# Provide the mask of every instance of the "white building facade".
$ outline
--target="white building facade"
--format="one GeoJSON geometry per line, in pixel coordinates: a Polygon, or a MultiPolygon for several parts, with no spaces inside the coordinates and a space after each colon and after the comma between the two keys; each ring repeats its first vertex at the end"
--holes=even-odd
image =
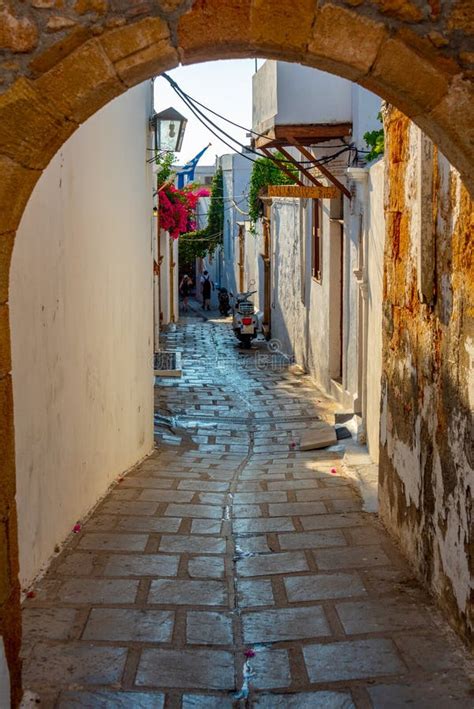
{"type": "MultiPolygon", "coordinates": [[[[349,81],[298,65],[269,61],[254,75],[253,131],[271,138],[296,133],[306,155],[294,147],[285,148],[306,170],[311,167],[308,151],[324,164],[345,191],[338,190],[331,199],[292,198],[282,197],[265,200],[265,218],[256,225],[256,234],[246,233],[246,271],[256,283],[258,309],[267,313],[268,333],[281,349],[312,374],[319,385],[338,400],[344,410],[361,415],[360,438],[367,441],[373,461],[378,459],[379,408],[380,404],[382,287],[384,231],[383,198],[383,160],[363,169],[364,132],[379,128],[380,99],[349,81]],[[325,132],[339,136],[311,143],[311,135],[318,136],[325,132]]],[[[324,173],[312,172],[325,187],[335,185],[324,173]]],[[[300,172],[304,185],[313,184],[300,172]]]]}

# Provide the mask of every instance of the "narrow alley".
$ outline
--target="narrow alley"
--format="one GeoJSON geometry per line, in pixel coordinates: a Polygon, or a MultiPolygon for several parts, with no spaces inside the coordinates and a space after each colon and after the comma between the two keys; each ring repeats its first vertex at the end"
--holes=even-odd
{"type": "Polygon", "coordinates": [[[315,708],[472,707],[467,656],[459,639],[449,630],[374,515],[363,512],[358,492],[341,468],[342,446],[303,453],[291,447],[301,434],[323,419],[332,421],[333,404],[317,390],[309,377],[296,370],[262,341],[248,351],[239,350],[227,324],[194,313],[165,333],[166,348],[183,352],[183,378],[162,380],[156,389],[155,452],[121,479],[70,539],[24,604],[24,684],[33,707],[38,696],[41,707],[146,708],[223,709],[234,706],[315,708]]]}

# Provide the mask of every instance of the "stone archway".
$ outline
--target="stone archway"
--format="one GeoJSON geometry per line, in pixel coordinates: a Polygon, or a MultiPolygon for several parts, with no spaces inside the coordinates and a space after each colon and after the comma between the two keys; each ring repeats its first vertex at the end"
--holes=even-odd
{"type": "Polygon", "coordinates": [[[472,89],[469,79],[467,40],[470,29],[470,3],[458,0],[444,13],[433,0],[423,6],[409,0],[391,3],[385,0],[334,2],[303,0],[292,5],[281,0],[137,0],[76,0],[66,9],[46,0],[23,3],[12,1],[0,5],[0,48],[4,53],[0,74],[4,89],[0,99],[0,400],[0,635],[4,636],[17,698],[19,691],[19,618],[18,557],[16,535],[14,441],[8,308],[8,273],[15,232],[34,185],[56,151],[77,127],[106,103],[139,82],[177,65],[221,58],[260,56],[296,61],[337,74],[357,82],[396,105],[415,121],[438,145],[472,188],[472,89]]]}

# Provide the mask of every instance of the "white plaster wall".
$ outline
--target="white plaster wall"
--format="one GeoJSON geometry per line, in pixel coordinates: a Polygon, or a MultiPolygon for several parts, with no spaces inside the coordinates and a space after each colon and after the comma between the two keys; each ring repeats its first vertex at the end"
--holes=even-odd
{"type": "Polygon", "coordinates": [[[351,122],[351,83],[347,80],[319,70],[293,63],[267,60],[253,77],[253,127],[259,131],[264,131],[274,124],[286,125],[291,124],[341,123],[351,122]]]}
{"type": "Polygon", "coordinates": [[[152,182],[146,162],[151,91],[148,83],[134,88],[89,119],[66,143],[42,175],[26,208],[15,242],[11,271],[10,303],[11,321],[21,584],[27,585],[50,557],[56,544],[65,539],[76,521],[84,516],[117,476],[151,451],[153,444],[153,395],[152,182]]]}
{"type": "Polygon", "coordinates": [[[382,124],[377,117],[381,109],[381,98],[357,84],[351,83],[352,122],[353,124],[352,135],[352,140],[358,148],[367,150],[367,146],[363,137],[366,132],[380,129],[382,124]]]}
{"type": "Polygon", "coordinates": [[[384,159],[371,166],[368,177],[367,234],[368,241],[367,250],[368,310],[367,337],[367,358],[366,425],[367,443],[370,455],[374,463],[379,461],[379,440],[381,393],[382,355],[382,330],[383,282],[385,231],[384,200],[384,159]]]}

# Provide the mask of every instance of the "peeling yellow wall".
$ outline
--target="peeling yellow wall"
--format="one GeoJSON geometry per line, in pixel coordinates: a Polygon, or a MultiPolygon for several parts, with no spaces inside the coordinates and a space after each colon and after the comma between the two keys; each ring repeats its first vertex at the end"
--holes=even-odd
{"type": "Polygon", "coordinates": [[[472,641],[474,625],[470,599],[472,592],[472,494],[474,486],[473,420],[474,402],[474,326],[473,217],[472,202],[456,171],[416,126],[395,109],[389,109],[385,118],[386,138],[386,240],[384,286],[385,290],[380,475],[381,515],[389,528],[399,538],[405,552],[438,598],[453,624],[468,639],[472,641]]]}

